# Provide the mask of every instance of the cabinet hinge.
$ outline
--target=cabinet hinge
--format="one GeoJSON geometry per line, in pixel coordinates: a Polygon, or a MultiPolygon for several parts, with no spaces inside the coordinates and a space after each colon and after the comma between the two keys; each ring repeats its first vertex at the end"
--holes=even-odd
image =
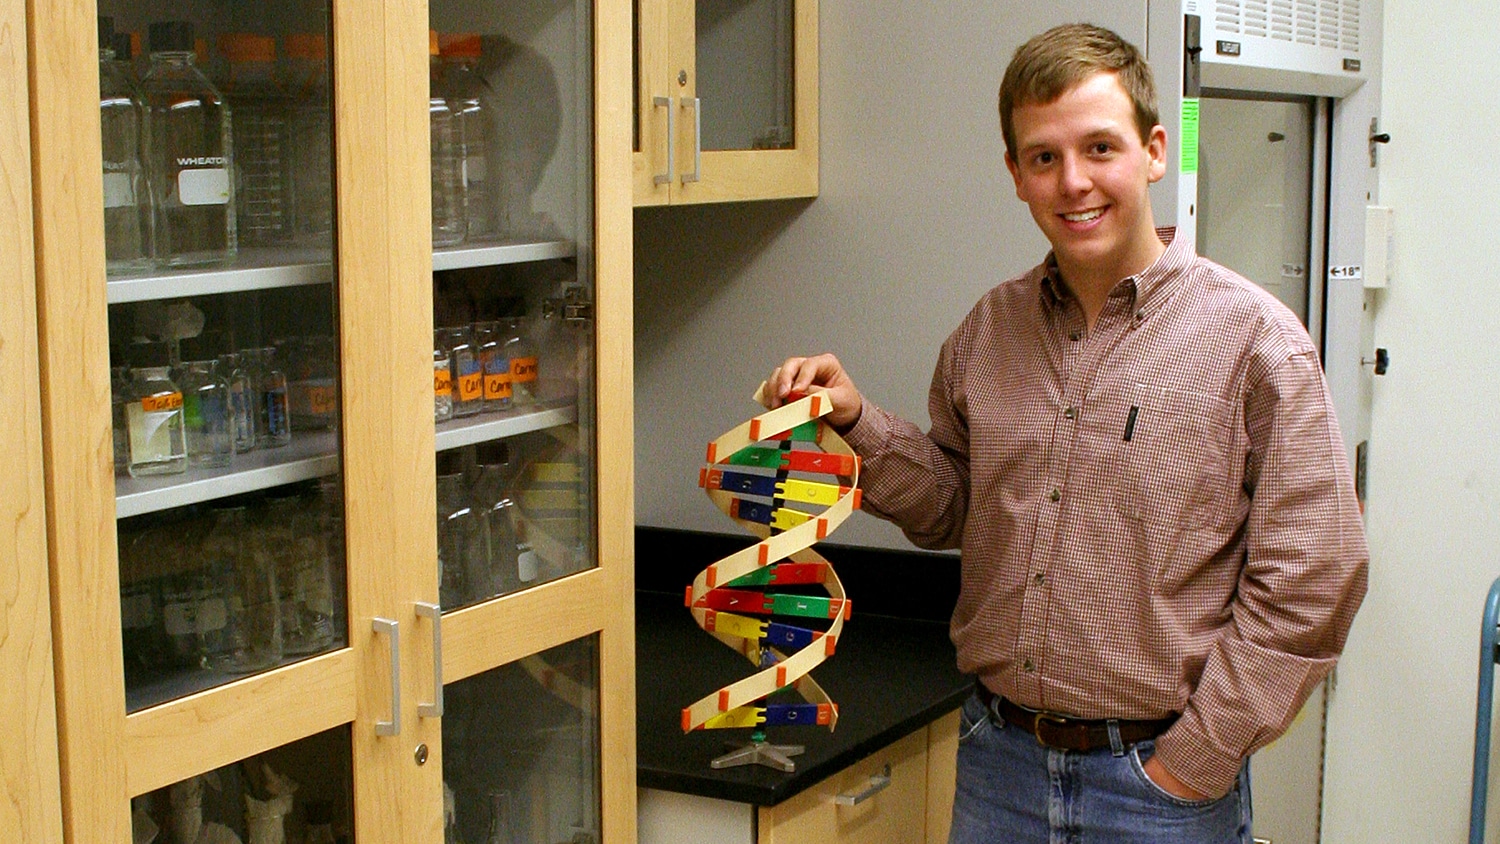
{"type": "Polygon", "coordinates": [[[592,327],[595,316],[593,303],[589,295],[589,290],[583,285],[569,285],[563,289],[562,297],[549,297],[542,301],[542,315],[544,319],[559,318],[568,325],[581,329],[592,327]]]}

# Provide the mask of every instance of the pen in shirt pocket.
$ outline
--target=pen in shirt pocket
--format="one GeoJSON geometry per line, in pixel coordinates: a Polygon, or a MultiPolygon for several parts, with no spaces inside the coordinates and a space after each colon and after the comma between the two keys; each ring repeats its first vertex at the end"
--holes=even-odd
{"type": "Polygon", "coordinates": [[[1125,425],[1123,435],[1123,441],[1128,442],[1132,440],[1139,410],[1138,406],[1130,406],[1130,408],[1125,425]]]}

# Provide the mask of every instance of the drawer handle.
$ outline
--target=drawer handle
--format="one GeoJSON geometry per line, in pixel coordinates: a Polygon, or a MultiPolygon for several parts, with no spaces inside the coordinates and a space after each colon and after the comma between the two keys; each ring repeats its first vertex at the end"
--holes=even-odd
{"type": "Polygon", "coordinates": [[[855,792],[838,794],[833,801],[838,805],[845,806],[852,806],[857,805],[869,799],[890,786],[891,782],[891,765],[885,764],[882,773],[871,775],[867,786],[862,790],[855,792]]]}
{"type": "Polygon", "coordinates": [[[665,172],[653,175],[653,185],[669,184],[672,180],[672,170],[675,165],[674,140],[675,134],[675,110],[669,97],[661,96],[654,96],[653,101],[653,107],[664,107],[667,113],[666,148],[667,168],[665,172]]]}
{"type": "Polygon", "coordinates": [[[372,623],[372,630],[378,634],[383,633],[389,635],[390,641],[391,721],[376,720],[375,731],[378,736],[398,736],[401,730],[401,699],[399,626],[397,620],[375,617],[372,623]]]}

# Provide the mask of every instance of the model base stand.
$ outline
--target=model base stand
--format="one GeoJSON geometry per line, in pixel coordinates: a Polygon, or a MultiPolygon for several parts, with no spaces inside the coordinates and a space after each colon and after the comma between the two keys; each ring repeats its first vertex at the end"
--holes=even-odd
{"type": "Polygon", "coordinates": [[[826,390],[788,397],[789,403],[751,419],[709,444],[699,483],[719,509],[761,541],[706,567],[686,590],[685,602],[700,627],[753,663],[757,672],[698,700],[682,711],[682,730],[751,728],[751,742],[711,762],[714,769],[757,763],[790,773],[803,746],[767,743],[766,727],[818,725],[834,729],[839,710],[808,672],[833,655],[851,606],[832,566],[811,547],[841,525],[859,505],[859,457],[821,418],[834,409],[826,390]]]}

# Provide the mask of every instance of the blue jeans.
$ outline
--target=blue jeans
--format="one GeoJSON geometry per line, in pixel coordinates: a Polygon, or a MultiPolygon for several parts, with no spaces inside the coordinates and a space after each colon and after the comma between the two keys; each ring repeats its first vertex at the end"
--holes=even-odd
{"type": "Polygon", "coordinates": [[[1141,766],[1153,753],[1154,743],[1146,740],[1127,747],[1120,757],[1107,748],[1085,753],[1050,749],[1039,744],[1033,736],[990,713],[977,695],[971,695],[961,709],[956,794],[949,844],[1201,844],[1251,844],[1251,805],[1248,759],[1230,793],[1218,799],[1194,801],[1172,796],[1150,781],[1141,766]]]}

